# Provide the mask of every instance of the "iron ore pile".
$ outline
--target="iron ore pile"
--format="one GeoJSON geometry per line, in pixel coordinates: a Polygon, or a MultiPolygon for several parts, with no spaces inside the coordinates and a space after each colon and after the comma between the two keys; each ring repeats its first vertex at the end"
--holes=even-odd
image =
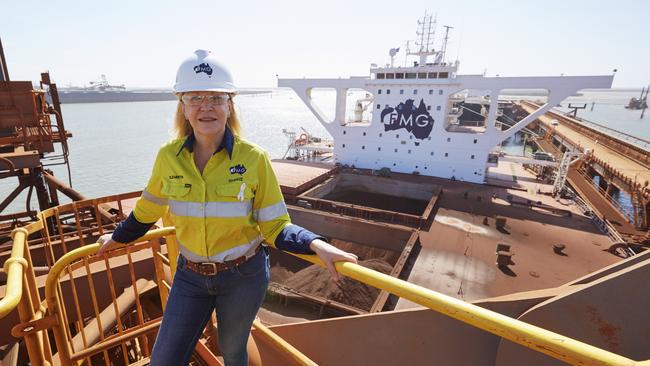
{"type": "MultiPolygon", "coordinates": [[[[280,266],[274,266],[271,270],[271,277],[272,281],[305,293],[325,298],[361,309],[366,310],[370,310],[379,293],[378,289],[343,276],[339,283],[332,280],[327,269],[316,265],[312,265],[294,273],[280,266]]],[[[392,266],[388,263],[379,259],[368,259],[357,262],[362,266],[387,274],[391,272],[392,266]]]]}

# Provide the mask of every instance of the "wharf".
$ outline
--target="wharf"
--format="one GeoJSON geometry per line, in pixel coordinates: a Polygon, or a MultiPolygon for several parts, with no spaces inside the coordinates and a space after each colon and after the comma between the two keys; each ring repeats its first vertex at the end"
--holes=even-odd
{"type": "MultiPolygon", "coordinates": [[[[569,117],[558,115],[554,113],[548,113],[538,118],[538,119],[547,129],[558,135],[575,147],[583,151],[590,149],[595,157],[613,167],[621,173],[625,177],[637,182],[650,182],[650,151],[642,151],[646,157],[633,156],[626,147],[626,142],[618,139],[614,136],[606,134],[600,131],[592,130],[593,132],[598,134],[599,138],[588,136],[578,130],[569,122],[578,123],[578,121],[572,120],[569,117]],[[556,120],[560,121],[554,126],[551,122],[556,120]],[[570,123],[562,123],[566,121],[570,123]]],[[[523,103],[519,105],[528,113],[532,113],[536,108],[527,103],[523,103]]],[[[636,148],[637,151],[642,149],[636,148]]]]}
{"type": "MultiPolygon", "coordinates": [[[[559,160],[565,148],[582,152],[591,151],[583,160],[583,164],[592,170],[591,174],[599,175],[603,182],[600,188],[593,185],[590,177],[580,170],[577,165],[568,170],[567,180],[592,207],[594,211],[601,219],[609,221],[618,232],[625,237],[634,241],[646,237],[650,216],[649,208],[650,196],[650,151],[643,147],[620,138],[618,133],[608,133],[600,129],[595,129],[575,119],[554,112],[550,112],[537,119],[543,130],[547,131],[547,138],[536,140],[540,147],[546,151],[553,152],[559,160]],[[611,193],[614,187],[627,192],[631,198],[634,216],[632,223],[612,198],[611,193]]],[[[538,106],[529,102],[517,103],[526,112],[531,114],[538,106]]]]}

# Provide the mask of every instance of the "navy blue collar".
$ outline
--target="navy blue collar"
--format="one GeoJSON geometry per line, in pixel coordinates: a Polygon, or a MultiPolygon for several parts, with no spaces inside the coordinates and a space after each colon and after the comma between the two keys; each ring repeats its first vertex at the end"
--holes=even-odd
{"type": "MultiPolygon", "coordinates": [[[[234,143],[234,136],[228,127],[226,126],[221,144],[214,153],[213,155],[216,154],[225,148],[228,153],[230,159],[232,159],[232,154],[234,143]]],[[[193,152],[193,150],[195,139],[193,132],[189,135],[188,135],[178,152],[177,157],[185,147],[189,152],[193,152]]]]}

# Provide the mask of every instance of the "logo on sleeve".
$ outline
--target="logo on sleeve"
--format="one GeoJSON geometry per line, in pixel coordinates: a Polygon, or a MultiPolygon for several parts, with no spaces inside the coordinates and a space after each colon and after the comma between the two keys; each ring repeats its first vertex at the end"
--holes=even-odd
{"type": "Polygon", "coordinates": [[[208,63],[201,63],[193,68],[196,74],[203,72],[207,74],[209,76],[211,76],[213,71],[212,69],[208,63]]]}
{"type": "Polygon", "coordinates": [[[238,174],[243,175],[246,171],[246,169],[243,165],[239,164],[235,165],[237,166],[230,167],[229,171],[230,171],[231,174],[238,174]]]}

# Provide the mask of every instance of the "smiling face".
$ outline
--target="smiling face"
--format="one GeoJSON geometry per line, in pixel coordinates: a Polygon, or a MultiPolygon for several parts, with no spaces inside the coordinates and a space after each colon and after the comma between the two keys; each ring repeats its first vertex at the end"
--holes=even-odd
{"type": "Polygon", "coordinates": [[[226,123],[230,113],[231,103],[229,99],[223,104],[214,103],[216,102],[222,103],[223,98],[227,98],[227,94],[216,92],[189,92],[183,94],[182,101],[183,110],[185,117],[189,122],[195,134],[196,135],[215,136],[223,133],[225,129],[226,123]],[[197,96],[205,96],[199,105],[195,105],[197,96]],[[216,100],[210,100],[210,96],[217,96],[216,100]],[[195,97],[193,101],[191,97],[195,97]]]}

